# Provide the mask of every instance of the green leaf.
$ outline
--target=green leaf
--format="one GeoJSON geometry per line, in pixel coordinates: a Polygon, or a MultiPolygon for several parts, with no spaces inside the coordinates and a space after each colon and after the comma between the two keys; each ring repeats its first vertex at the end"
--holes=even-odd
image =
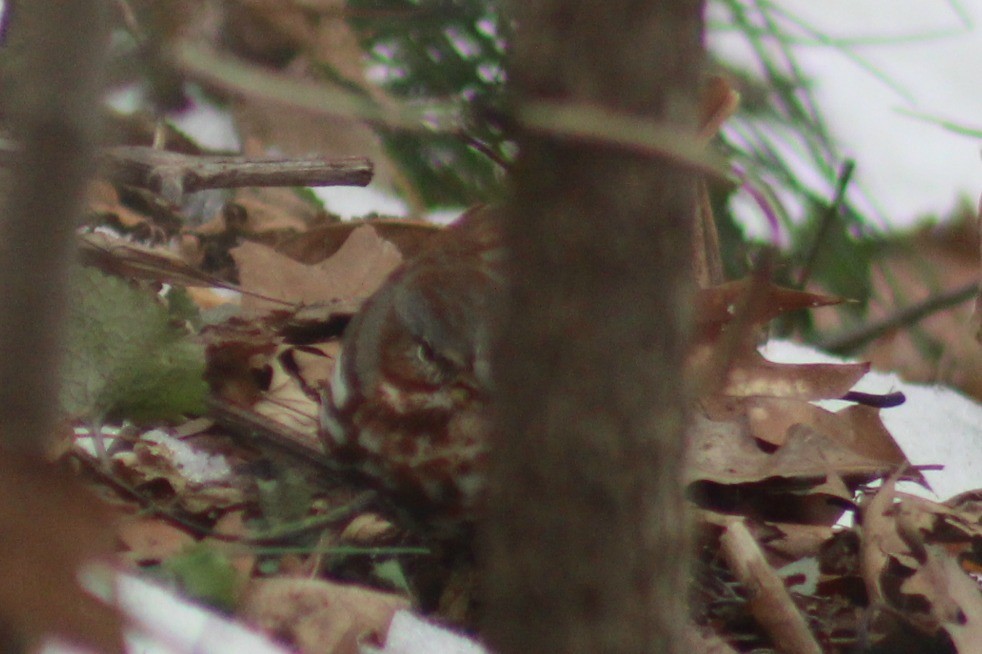
{"type": "Polygon", "coordinates": [[[395,558],[373,563],[373,572],[375,577],[385,583],[387,587],[392,590],[405,593],[410,596],[412,592],[411,586],[405,574],[402,563],[395,558]]]}
{"type": "Polygon", "coordinates": [[[71,300],[67,351],[64,356],[61,400],[64,409],[72,416],[98,420],[117,418],[140,422],[175,419],[183,414],[202,412],[207,388],[203,375],[205,362],[203,347],[191,341],[186,333],[172,322],[167,308],[151,294],[134,287],[122,279],[106,275],[92,268],[78,268],[69,291],[71,300]]]}
{"type": "MultiPolygon", "coordinates": [[[[510,24],[499,16],[499,3],[486,0],[461,0],[450,3],[409,0],[348,0],[350,22],[369,60],[387,73],[379,83],[388,94],[406,101],[435,100],[459,106],[461,123],[455,133],[411,133],[380,128],[379,132],[388,155],[401,169],[424,204],[430,207],[468,205],[477,200],[490,200],[500,194],[501,176],[496,161],[511,160],[506,133],[496,116],[503,107],[505,88],[504,59],[510,24]]],[[[343,80],[324,65],[319,69],[324,78],[343,85],[343,80]]]]}
{"type": "Polygon", "coordinates": [[[194,302],[187,290],[182,287],[172,286],[164,296],[167,306],[168,313],[172,321],[179,322],[186,322],[198,329],[203,323],[200,313],[199,307],[194,302]]]}
{"type": "Polygon", "coordinates": [[[255,479],[259,493],[259,504],[267,527],[275,528],[295,523],[307,514],[313,501],[309,485],[300,472],[284,467],[277,466],[275,478],[269,479],[255,479]]]}
{"type": "Polygon", "coordinates": [[[235,608],[239,587],[239,579],[231,562],[225,554],[206,544],[198,543],[183,553],[164,562],[160,570],[161,576],[172,581],[185,596],[220,610],[230,612],[235,608]]]}
{"type": "Polygon", "coordinates": [[[316,194],[312,188],[306,187],[293,187],[292,189],[295,195],[318,211],[325,211],[326,209],[325,205],[322,199],[316,194]]]}
{"type": "Polygon", "coordinates": [[[811,278],[831,293],[853,301],[848,308],[858,312],[864,311],[872,293],[872,260],[878,248],[877,242],[869,237],[857,238],[850,228],[862,225],[857,216],[847,211],[841,216],[834,217],[826,223],[825,208],[814,206],[809,220],[798,233],[795,256],[799,261],[803,261],[808,251],[815,249],[811,278]]]}

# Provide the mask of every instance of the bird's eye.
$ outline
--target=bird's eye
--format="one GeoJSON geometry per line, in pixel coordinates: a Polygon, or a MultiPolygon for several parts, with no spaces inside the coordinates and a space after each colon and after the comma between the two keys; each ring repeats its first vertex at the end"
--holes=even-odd
{"type": "Polygon", "coordinates": [[[452,378],[456,373],[456,367],[452,361],[438,352],[431,344],[426,341],[422,341],[418,343],[416,350],[416,357],[424,366],[427,372],[439,381],[446,381],[452,378]]]}
{"type": "Polygon", "coordinates": [[[444,362],[443,357],[441,357],[429,343],[425,341],[420,341],[416,350],[416,357],[423,363],[431,365],[438,365],[444,362]]]}

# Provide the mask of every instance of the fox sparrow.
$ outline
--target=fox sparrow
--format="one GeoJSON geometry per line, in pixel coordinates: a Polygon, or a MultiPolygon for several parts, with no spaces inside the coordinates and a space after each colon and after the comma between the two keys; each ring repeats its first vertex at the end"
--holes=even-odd
{"type": "Polygon", "coordinates": [[[502,287],[499,264],[502,252],[491,210],[483,207],[472,209],[428,243],[426,249],[397,269],[374,295],[369,298],[347,327],[330,386],[325,390],[321,416],[322,437],[331,456],[377,482],[401,507],[442,525],[470,522],[482,492],[484,462],[488,441],[488,428],[485,413],[491,382],[489,376],[489,306],[500,295],[502,287]]]}

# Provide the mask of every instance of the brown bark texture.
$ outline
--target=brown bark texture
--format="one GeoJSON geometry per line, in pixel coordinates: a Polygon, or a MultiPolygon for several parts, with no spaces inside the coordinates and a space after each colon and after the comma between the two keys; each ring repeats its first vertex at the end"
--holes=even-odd
{"type": "MultiPolygon", "coordinates": [[[[682,375],[689,310],[689,241],[694,212],[695,176],[677,163],[616,146],[581,142],[541,133],[519,135],[520,157],[513,174],[513,191],[506,225],[511,291],[502,315],[495,357],[497,427],[491,462],[489,503],[483,541],[488,640],[500,654],[539,652],[607,654],[679,651],[677,635],[684,624],[686,530],[680,478],[684,459],[685,392],[682,375]]],[[[697,76],[702,62],[702,3],[696,0],[644,1],[539,0],[508,3],[517,31],[510,77],[517,102],[541,99],[586,105],[695,129],[697,76]]]]}
{"type": "Polygon", "coordinates": [[[52,432],[57,414],[57,369],[60,353],[68,266],[74,255],[73,232],[86,181],[92,169],[105,49],[108,33],[105,0],[22,0],[5,3],[11,16],[4,68],[2,114],[19,151],[5,186],[6,196],[0,221],[0,427],[0,442],[23,450],[40,449],[52,432]]]}

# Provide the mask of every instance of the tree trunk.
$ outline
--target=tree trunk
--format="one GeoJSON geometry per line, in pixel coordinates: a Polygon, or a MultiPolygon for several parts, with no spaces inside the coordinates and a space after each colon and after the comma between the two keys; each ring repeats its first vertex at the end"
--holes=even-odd
{"type": "Polygon", "coordinates": [[[15,167],[4,181],[6,194],[0,228],[0,426],[0,442],[7,447],[39,451],[53,432],[58,410],[58,363],[63,350],[61,340],[68,267],[75,256],[74,229],[94,157],[108,32],[106,0],[23,0],[5,3],[10,17],[9,41],[4,46],[2,114],[19,149],[15,167]]]}
{"type": "MultiPolygon", "coordinates": [[[[512,288],[495,355],[497,439],[492,453],[490,498],[484,538],[488,639],[498,652],[624,653],[673,651],[684,617],[686,534],[680,477],[684,453],[685,397],[682,376],[689,308],[689,240],[694,211],[694,175],[678,164],[624,148],[526,132],[519,135],[520,157],[513,174],[513,194],[505,228],[512,288]]],[[[517,32],[510,78],[517,101],[543,99],[603,108],[654,122],[665,121],[695,130],[697,76],[702,59],[701,30],[702,3],[697,0],[645,1],[537,0],[510,3],[517,32]]]]}

